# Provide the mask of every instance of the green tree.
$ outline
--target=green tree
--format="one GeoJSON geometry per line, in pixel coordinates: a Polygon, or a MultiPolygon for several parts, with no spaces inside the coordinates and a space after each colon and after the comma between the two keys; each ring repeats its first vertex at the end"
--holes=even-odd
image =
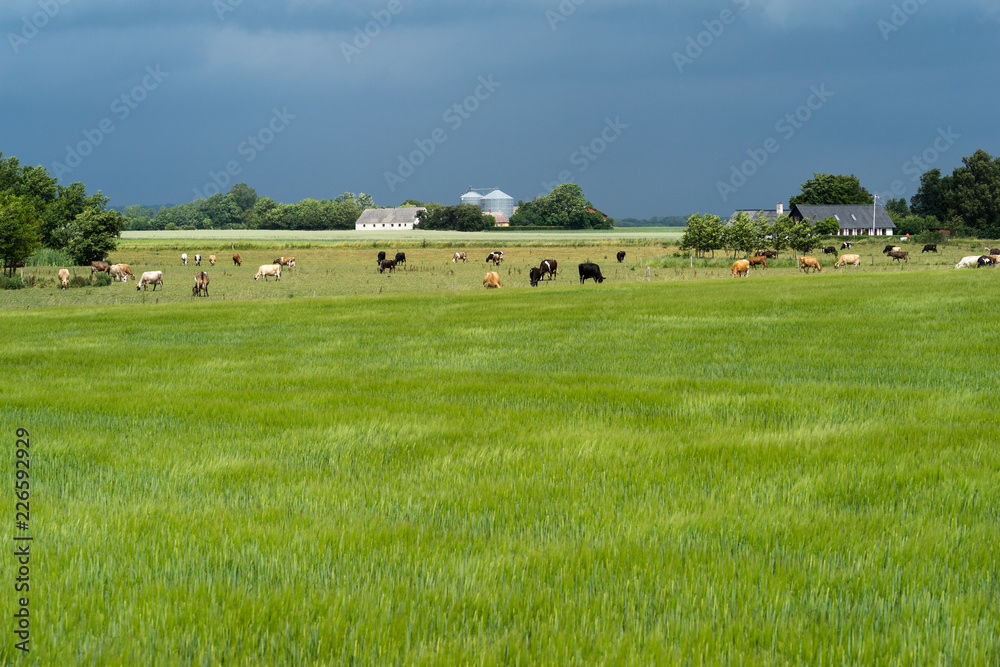
{"type": "Polygon", "coordinates": [[[792,221],[787,230],[788,242],[788,246],[792,249],[800,253],[808,253],[819,244],[820,239],[813,226],[806,220],[802,220],[797,222],[792,221]]]}
{"type": "Polygon", "coordinates": [[[420,229],[433,229],[463,231],[481,231],[487,229],[491,225],[496,225],[491,216],[484,216],[479,207],[473,204],[462,204],[458,205],[442,207],[433,211],[421,211],[416,215],[420,229]]]}
{"type": "Polygon", "coordinates": [[[835,218],[830,217],[816,222],[814,226],[815,232],[820,235],[831,236],[838,234],[840,229],[840,223],[835,218]]]}
{"type": "Polygon", "coordinates": [[[258,197],[256,191],[245,183],[240,182],[233,185],[230,189],[226,196],[231,198],[240,210],[241,215],[252,208],[256,202],[258,197]]]}
{"type": "Polygon", "coordinates": [[[940,169],[931,169],[923,174],[920,179],[920,185],[917,192],[910,198],[910,214],[926,217],[933,216],[943,221],[949,218],[944,195],[940,169]]]}
{"type": "Polygon", "coordinates": [[[886,212],[895,224],[899,218],[900,219],[911,214],[905,198],[894,198],[885,203],[885,208],[886,212]]]}
{"type": "Polygon", "coordinates": [[[1000,237],[1000,158],[992,158],[989,153],[980,149],[970,156],[962,158],[963,165],[955,169],[951,177],[943,179],[943,197],[950,215],[960,217],[966,226],[971,228],[985,238],[995,238],[1000,237]]]}
{"type": "Polygon", "coordinates": [[[728,224],[724,225],[721,236],[721,243],[724,248],[733,251],[733,259],[736,259],[737,255],[741,253],[746,256],[750,255],[754,250],[760,247],[764,235],[759,219],[751,219],[747,213],[741,212],[734,217],[728,224]]]}
{"type": "Polygon", "coordinates": [[[714,258],[714,250],[723,248],[723,224],[719,216],[699,213],[691,215],[688,219],[685,231],[681,239],[680,250],[693,250],[697,256],[702,257],[708,252],[712,252],[714,258]]]}
{"type": "Polygon", "coordinates": [[[800,194],[789,198],[790,207],[798,204],[813,205],[870,204],[873,200],[872,194],[862,187],[858,179],[852,175],[837,175],[821,173],[814,173],[813,178],[800,185],[802,189],[800,194]]]}
{"type": "Polygon", "coordinates": [[[0,195],[0,267],[27,259],[42,245],[42,221],[28,197],[9,195],[0,195]]]}
{"type": "Polygon", "coordinates": [[[116,211],[88,208],[76,217],[71,225],[66,250],[78,265],[85,265],[94,260],[103,260],[116,249],[124,223],[122,217],[116,211]]]}
{"type": "Polygon", "coordinates": [[[791,234],[791,230],[795,223],[788,215],[781,215],[768,227],[768,235],[771,236],[770,244],[778,254],[784,250],[790,249],[791,234]]]}

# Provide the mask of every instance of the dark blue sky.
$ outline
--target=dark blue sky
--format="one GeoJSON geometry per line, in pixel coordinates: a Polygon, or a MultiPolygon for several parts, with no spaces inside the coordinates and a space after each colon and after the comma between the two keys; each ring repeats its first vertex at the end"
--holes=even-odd
{"type": "Polygon", "coordinates": [[[334,197],[345,191],[370,193],[380,205],[396,205],[408,198],[454,204],[468,187],[497,186],[516,199],[529,199],[566,180],[578,183],[595,205],[616,218],[770,207],[791,197],[814,172],[851,173],[881,196],[913,196],[920,173],[934,166],[948,173],[977,148],[999,153],[997,38],[1000,31],[1000,4],[993,0],[831,0],[823,3],[788,0],[648,1],[590,0],[478,2],[383,0],[372,2],[191,0],[7,0],[0,6],[2,154],[45,166],[65,184],[76,180],[111,197],[112,205],[181,203],[240,181],[279,201],[334,197]]]}

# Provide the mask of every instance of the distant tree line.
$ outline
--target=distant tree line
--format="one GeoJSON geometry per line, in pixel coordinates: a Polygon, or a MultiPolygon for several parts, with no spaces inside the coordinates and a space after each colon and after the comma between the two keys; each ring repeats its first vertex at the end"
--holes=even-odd
{"type": "Polygon", "coordinates": [[[616,227],[685,227],[690,216],[655,216],[646,219],[628,218],[621,218],[615,219],[614,223],[616,227]]]}
{"type": "Polygon", "coordinates": [[[16,157],[5,158],[0,152],[0,261],[6,266],[25,261],[41,248],[48,248],[64,253],[79,265],[102,259],[115,249],[123,227],[123,217],[117,212],[106,207],[109,201],[100,191],[89,196],[82,182],[74,182],[67,186],[61,185],[44,167],[21,165],[16,157]]]}
{"type": "Polygon", "coordinates": [[[288,204],[279,203],[268,197],[259,197],[254,189],[244,183],[235,183],[226,194],[219,193],[187,203],[153,210],[139,206],[129,206],[124,209],[125,230],[134,231],[148,230],[239,229],[302,230],[353,229],[364,208],[376,208],[372,197],[364,193],[356,194],[347,192],[332,200],[325,199],[319,200],[308,198],[296,203],[288,204]]]}
{"type": "Polygon", "coordinates": [[[509,220],[511,227],[552,227],[570,229],[612,229],[614,221],[597,210],[590,201],[585,198],[579,185],[572,183],[564,183],[551,190],[548,195],[537,197],[528,202],[520,202],[518,210],[509,220]]]}
{"type": "Polygon", "coordinates": [[[719,216],[698,214],[690,216],[680,244],[680,250],[693,250],[696,256],[703,257],[710,252],[714,255],[716,250],[731,251],[735,259],[738,255],[749,255],[760,249],[773,249],[779,252],[791,250],[801,253],[809,252],[819,245],[824,235],[835,233],[839,230],[839,223],[834,219],[827,219],[813,224],[805,220],[797,222],[791,218],[783,215],[773,220],[763,216],[752,219],[746,212],[737,214],[731,221],[723,221],[719,216]]]}

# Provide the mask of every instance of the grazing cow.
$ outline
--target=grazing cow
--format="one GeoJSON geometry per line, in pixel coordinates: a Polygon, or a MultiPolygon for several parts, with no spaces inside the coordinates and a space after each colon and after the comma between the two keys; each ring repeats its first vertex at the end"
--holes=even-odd
{"type": "Polygon", "coordinates": [[[377,263],[381,264],[382,261],[386,259],[386,253],[383,251],[379,251],[377,255],[377,263]]]}
{"type": "Polygon", "coordinates": [[[214,266],[216,262],[216,255],[212,254],[209,256],[210,266],[214,266]]]}
{"type": "Polygon", "coordinates": [[[766,270],[767,266],[767,258],[764,256],[755,256],[748,259],[750,267],[755,269],[758,265],[762,265],[766,270]]]}
{"type": "Polygon", "coordinates": [[[836,256],[838,253],[837,249],[833,246],[828,246],[823,249],[824,254],[833,254],[836,256]]]}
{"type": "Polygon", "coordinates": [[[532,287],[536,286],[541,278],[541,269],[537,267],[532,267],[529,271],[529,280],[532,287]]]}
{"type": "Polygon", "coordinates": [[[486,259],[486,263],[492,262],[497,266],[502,260],[502,252],[491,252],[486,259]]]}
{"type": "Polygon", "coordinates": [[[379,273],[383,273],[387,269],[392,273],[395,269],[397,264],[396,260],[383,259],[379,266],[379,273]]]}
{"type": "Polygon", "coordinates": [[[210,280],[207,272],[202,271],[197,273],[195,277],[195,284],[193,288],[193,296],[202,296],[202,292],[204,292],[204,296],[209,296],[208,288],[210,280]]]}
{"type": "Polygon", "coordinates": [[[842,242],[840,250],[841,249],[851,249],[852,247],[852,242],[847,241],[842,242]]]}
{"type": "Polygon", "coordinates": [[[267,277],[272,276],[276,278],[276,280],[280,280],[281,270],[281,264],[272,264],[270,265],[261,265],[257,273],[254,277],[255,282],[259,279],[262,275],[267,283],[267,277]]]}
{"type": "Polygon", "coordinates": [[[147,271],[142,274],[137,286],[137,291],[145,291],[147,286],[152,284],[154,293],[157,285],[163,287],[162,271],[147,271]]]}
{"type": "Polygon", "coordinates": [[[242,261],[241,257],[238,253],[234,253],[232,257],[235,266],[241,266],[242,261]]]}
{"type": "Polygon", "coordinates": [[[778,254],[776,251],[770,250],[759,250],[755,253],[755,256],[762,256],[769,259],[776,259],[778,254]]]}
{"type": "Polygon", "coordinates": [[[110,266],[107,262],[103,261],[92,261],[91,264],[92,269],[91,278],[97,272],[105,272],[110,274],[110,266]]]}
{"type": "Polygon", "coordinates": [[[626,251],[618,251],[617,256],[617,260],[620,264],[621,263],[625,260],[626,255],[626,251]]]}
{"type": "Polygon", "coordinates": [[[901,250],[902,249],[898,246],[890,245],[886,245],[882,252],[884,253],[882,254],[887,254],[890,252],[897,252],[901,250]]]}
{"type": "Polygon", "coordinates": [[[65,290],[68,288],[68,284],[70,277],[70,272],[66,269],[59,269],[58,276],[60,281],[61,289],[65,290]]]}
{"type": "Polygon", "coordinates": [[[591,278],[598,283],[602,283],[605,279],[601,273],[599,266],[593,263],[580,263],[579,268],[580,282],[584,285],[586,278],[591,278]]]}
{"type": "Polygon", "coordinates": [[[956,269],[977,267],[980,256],[967,256],[963,258],[955,266],[956,269]]]}
{"type": "Polygon", "coordinates": [[[282,256],[273,260],[272,264],[278,264],[283,266],[287,266],[291,268],[295,267],[295,257],[286,257],[282,256]]]}
{"type": "Polygon", "coordinates": [[[187,266],[188,261],[188,257],[186,253],[182,253],[181,257],[183,265],[187,266]]]}
{"type": "Polygon", "coordinates": [[[996,255],[1000,254],[1000,249],[993,248],[995,249],[986,248],[987,253],[990,255],[996,255]]]}
{"type": "Polygon", "coordinates": [[[500,282],[498,272],[489,272],[485,274],[483,282],[484,287],[488,288],[501,288],[502,286],[500,282]]]}
{"type": "Polygon", "coordinates": [[[397,264],[405,264],[406,262],[406,257],[404,252],[397,252],[395,256],[395,261],[396,259],[397,264]]]}
{"type": "Polygon", "coordinates": [[[860,255],[854,254],[845,254],[840,257],[834,266],[835,269],[842,265],[848,265],[852,264],[856,267],[858,267],[860,263],[860,255]]]}
{"type": "Polygon", "coordinates": [[[814,269],[815,272],[821,272],[821,267],[818,261],[815,257],[800,257],[799,268],[808,273],[810,268],[814,269]]]}
{"type": "Polygon", "coordinates": [[[550,279],[555,278],[557,271],[557,260],[544,260],[539,267],[542,277],[549,273],[550,279]]]}
{"type": "Polygon", "coordinates": [[[121,266],[116,264],[117,265],[111,265],[109,272],[113,279],[118,281],[127,282],[127,276],[124,272],[121,266]]]}
{"type": "Polygon", "coordinates": [[[896,261],[898,261],[901,259],[908,263],[908,252],[900,251],[890,251],[887,256],[891,258],[896,261]]]}
{"type": "Polygon", "coordinates": [[[978,258],[976,268],[986,266],[995,267],[996,263],[992,256],[988,255],[983,255],[978,258]]]}
{"type": "Polygon", "coordinates": [[[937,252],[937,248],[936,244],[925,244],[922,249],[921,253],[928,252],[937,252]]]}
{"type": "Polygon", "coordinates": [[[129,264],[122,263],[117,266],[120,266],[124,274],[130,277],[134,280],[137,280],[131,269],[129,264]]]}
{"type": "Polygon", "coordinates": [[[202,258],[200,254],[195,254],[195,262],[196,266],[200,266],[200,263],[202,258]]]}
{"type": "Polygon", "coordinates": [[[453,263],[457,263],[458,259],[464,262],[467,262],[467,252],[455,252],[453,258],[453,263]]]}
{"type": "Polygon", "coordinates": [[[746,277],[748,274],[750,263],[748,260],[738,260],[733,263],[731,269],[733,277],[741,276],[746,277]]]}

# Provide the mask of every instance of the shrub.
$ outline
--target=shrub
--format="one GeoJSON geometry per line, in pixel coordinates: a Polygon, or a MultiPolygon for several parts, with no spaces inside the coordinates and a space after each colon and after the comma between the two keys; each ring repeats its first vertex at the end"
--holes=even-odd
{"type": "Polygon", "coordinates": [[[112,282],[112,278],[109,273],[102,272],[95,273],[93,285],[100,287],[110,286],[112,282]]]}
{"type": "Polygon", "coordinates": [[[68,287],[79,288],[83,287],[87,285],[87,279],[81,275],[75,275],[69,280],[68,287]]]}
{"type": "Polygon", "coordinates": [[[11,277],[4,276],[0,278],[0,288],[7,290],[12,290],[21,289],[25,286],[18,276],[11,277]]]}

